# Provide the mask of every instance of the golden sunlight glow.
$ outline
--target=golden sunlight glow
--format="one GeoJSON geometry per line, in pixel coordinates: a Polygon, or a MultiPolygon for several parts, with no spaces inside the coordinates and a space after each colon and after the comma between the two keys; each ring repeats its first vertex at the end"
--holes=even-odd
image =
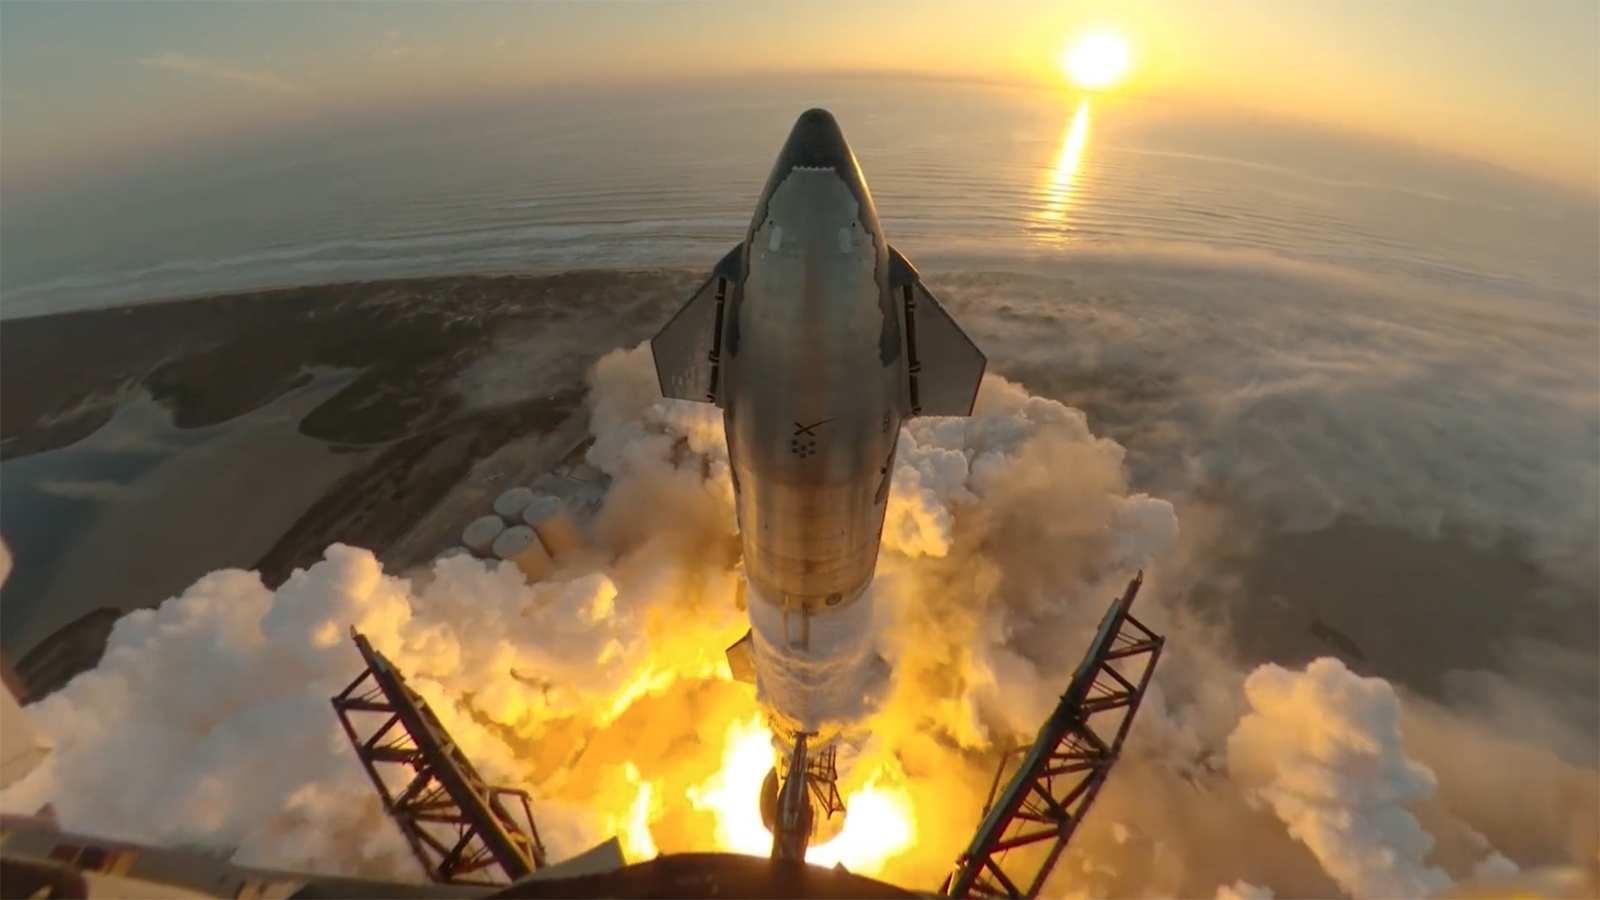
{"type": "Polygon", "coordinates": [[[1075,41],[1064,53],[1061,59],[1063,72],[1074,86],[1087,90],[1104,90],[1114,86],[1122,79],[1128,69],[1129,51],[1126,42],[1120,37],[1109,32],[1093,32],[1075,41]]]}
{"type": "Polygon", "coordinates": [[[1060,231],[1066,226],[1068,212],[1075,202],[1078,178],[1088,133],[1089,117],[1089,104],[1086,99],[1081,101],[1064,134],[1061,145],[1042,192],[1042,207],[1034,218],[1053,227],[1050,232],[1057,238],[1061,237],[1060,231]]]}
{"type": "MultiPolygon", "coordinates": [[[[757,800],[762,782],[775,760],[771,734],[758,717],[734,722],[728,729],[722,768],[703,785],[689,788],[686,793],[693,807],[715,814],[714,841],[719,850],[763,857],[771,852],[772,836],[762,821],[757,800]]],[[[900,782],[899,772],[875,771],[862,788],[846,797],[847,814],[842,831],[829,842],[808,848],[807,863],[824,866],[842,864],[850,871],[872,876],[882,871],[884,864],[910,846],[916,834],[911,799],[900,782]]]]}

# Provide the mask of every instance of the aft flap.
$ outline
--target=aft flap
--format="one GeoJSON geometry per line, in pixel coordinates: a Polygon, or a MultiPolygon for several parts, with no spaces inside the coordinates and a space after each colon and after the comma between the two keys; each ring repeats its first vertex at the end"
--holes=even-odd
{"type": "Polygon", "coordinates": [[[650,342],[662,395],[668,398],[713,403],[719,403],[719,356],[723,307],[731,290],[740,251],[736,246],[717,266],[713,274],[650,342]]]}
{"type": "Polygon", "coordinates": [[[752,635],[748,629],[746,633],[739,641],[728,647],[725,653],[731,674],[734,680],[748,684],[755,684],[756,678],[754,662],[752,654],[752,635]]]}
{"type": "Polygon", "coordinates": [[[909,376],[909,398],[912,416],[969,416],[986,366],[986,357],[919,280],[914,280],[905,291],[909,376]]]}

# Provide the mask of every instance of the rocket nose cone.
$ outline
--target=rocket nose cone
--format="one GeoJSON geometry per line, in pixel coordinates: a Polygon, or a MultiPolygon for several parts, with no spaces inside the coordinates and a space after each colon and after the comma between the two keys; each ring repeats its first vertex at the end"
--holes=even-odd
{"type": "MultiPolygon", "coordinates": [[[[832,171],[845,186],[856,203],[855,218],[870,234],[879,235],[878,219],[863,173],[835,118],[827,110],[815,108],[806,111],[797,119],[771,171],[746,234],[747,244],[769,218],[773,198],[797,170],[832,171]]],[[[818,174],[804,179],[795,189],[801,194],[827,189],[827,179],[818,174]]],[[[783,216],[798,216],[806,208],[814,212],[828,204],[820,204],[813,195],[811,200],[783,212],[783,216]]],[[[882,253],[887,245],[874,238],[875,252],[882,253]]],[[[797,220],[784,223],[783,228],[800,227],[797,220]]],[[[831,212],[817,213],[824,218],[832,216],[831,212]]],[[[747,266],[752,258],[746,254],[747,266]]]]}
{"type": "Polygon", "coordinates": [[[833,168],[845,172],[854,165],[853,154],[832,114],[825,109],[815,108],[806,111],[798,118],[784,146],[780,160],[780,167],[786,169],[795,167],[814,168],[833,168]]]}

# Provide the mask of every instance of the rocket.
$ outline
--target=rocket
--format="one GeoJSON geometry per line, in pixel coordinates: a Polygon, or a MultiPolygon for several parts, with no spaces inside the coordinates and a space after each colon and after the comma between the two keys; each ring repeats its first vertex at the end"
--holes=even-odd
{"type": "Polygon", "coordinates": [[[811,794],[823,808],[803,814],[817,838],[841,828],[844,810],[836,789],[837,775],[866,741],[862,723],[889,682],[889,670],[876,652],[871,594],[901,423],[912,416],[969,416],[987,359],[931,294],[910,262],[888,243],[857,160],[830,112],[812,108],[797,119],[769,176],[743,240],[718,262],[709,278],[650,342],[664,397],[716,404],[723,413],[742,549],[750,632],[727,651],[732,672],[756,686],[757,698],[774,736],[775,765],[760,800],[769,830],[779,818],[779,788],[802,764],[813,791],[783,791],[785,797],[811,794]]]}

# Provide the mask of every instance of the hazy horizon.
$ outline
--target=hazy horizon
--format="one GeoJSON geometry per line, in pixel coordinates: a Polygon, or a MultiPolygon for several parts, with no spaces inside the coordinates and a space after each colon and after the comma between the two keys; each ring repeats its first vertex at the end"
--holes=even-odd
{"type": "Polygon", "coordinates": [[[339,4],[296,5],[37,3],[15,0],[0,7],[0,184],[7,189],[59,185],[119,166],[138,168],[170,156],[265,139],[306,138],[351,119],[425,117],[429,109],[573,91],[754,77],[860,73],[1064,89],[1057,58],[1076,36],[1108,29],[1127,40],[1132,64],[1114,94],[1165,101],[1187,110],[1230,109],[1281,116],[1475,159],[1600,197],[1600,5],[1589,3],[1163,3],[1009,3],[1003,16],[978,3],[711,3],[339,4]]]}
{"type": "Polygon", "coordinates": [[[5,318],[116,303],[270,287],[475,271],[709,265],[744,231],[752,201],[795,114],[812,105],[827,105],[838,115],[860,160],[892,241],[933,269],[1046,262],[1080,252],[1241,253],[1464,286],[1527,299],[1541,295],[1575,307],[1592,306],[1600,273],[1590,249],[1600,238],[1600,204],[1557,185],[1426,150],[1299,126],[1270,115],[1187,112],[1162,103],[1093,94],[873,77],[813,76],[724,85],[666,83],[643,90],[593,90],[437,110],[429,116],[352,120],[333,131],[175,157],[160,166],[31,196],[10,194],[0,217],[6,264],[0,273],[5,318]]]}

